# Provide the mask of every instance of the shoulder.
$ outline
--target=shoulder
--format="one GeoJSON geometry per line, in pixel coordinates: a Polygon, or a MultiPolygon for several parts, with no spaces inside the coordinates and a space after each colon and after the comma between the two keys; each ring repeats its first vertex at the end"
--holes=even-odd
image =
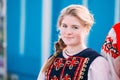
{"type": "Polygon", "coordinates": [[[98,57],[91,63],[88,74],[89,74],[89,78],[91,78],[91,80],[109,80],[110,74],[109,64],[108,64],[107,60],[103,57],[100,56],[98,57]],[[91,76],[92,74],[92,78],[91,76]]]}
{"type": "Polygon", "coordinates": [[[93,66],[97,66],[101,65],[100,68],[102,65],[103,63],[103,66],[108,66],[108,62],[107,61],[104,57],[100,56],[95,59],[94,60],[91,65],[93,66]]]}
{"type": "Polygon", "coordinates": [[[109,70],[109,65],[107,61],[104,57],[98,56],[100,57],[98,57],[95,59],[94,60],[91,64],[90,66],[90,70],[91,69],[95,71],[99,71],[102,72],[100,71],[104,71],[108,72],[109,70]],[[97,67],[97,70],[96,69],[97,67]]]}

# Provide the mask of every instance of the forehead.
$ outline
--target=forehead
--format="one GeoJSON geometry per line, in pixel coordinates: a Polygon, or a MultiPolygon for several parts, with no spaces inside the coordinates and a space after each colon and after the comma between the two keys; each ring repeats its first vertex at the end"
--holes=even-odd
{"type": "Polygon", "coordinates": [[[64,17],[62,21],[62,25],[64,23],[65,24],[78,25],[82,25],[82,23],[77,17],[69,15],[68,15],[64,16],[64,17]]]}

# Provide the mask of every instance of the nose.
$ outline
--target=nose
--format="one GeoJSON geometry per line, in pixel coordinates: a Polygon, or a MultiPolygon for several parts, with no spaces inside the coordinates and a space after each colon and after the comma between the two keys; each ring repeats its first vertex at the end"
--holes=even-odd
{"type": "Polygon", "coordinates": [[[71,28],[67,28],[66,33],[66,34],[70,35],[74,33],[73,32],[71,28]]]}

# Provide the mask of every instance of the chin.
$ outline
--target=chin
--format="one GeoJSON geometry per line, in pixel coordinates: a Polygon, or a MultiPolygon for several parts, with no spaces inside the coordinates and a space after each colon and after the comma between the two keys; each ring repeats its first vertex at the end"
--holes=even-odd
{"type": "Polygon", "coordinates": [[[75,44],[69,43],[65,43],[65,44],[71,46],[75,44]]]}

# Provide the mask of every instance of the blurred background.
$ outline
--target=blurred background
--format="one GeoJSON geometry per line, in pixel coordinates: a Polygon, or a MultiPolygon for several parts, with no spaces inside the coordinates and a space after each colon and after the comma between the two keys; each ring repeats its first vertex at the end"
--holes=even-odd
{"type": "Polygon", "coordinates": [[[87,43],[88,47],[92,48],[99,52],[100,52],[101,48],[102,45],[107,34],[110,29],[115,23],[120,22],[120,0],[0,0],[0,80],[36,80],[42,65],[45,61],[54,51],[54,43],[58,38],[58,34],[56,24],[57,26],[57,21],[60,11],[65,7],[71,4],[80,4],[86,6],[94,16],[95,20],[95,22],[88,38],[88,42],[87,43]]]}

